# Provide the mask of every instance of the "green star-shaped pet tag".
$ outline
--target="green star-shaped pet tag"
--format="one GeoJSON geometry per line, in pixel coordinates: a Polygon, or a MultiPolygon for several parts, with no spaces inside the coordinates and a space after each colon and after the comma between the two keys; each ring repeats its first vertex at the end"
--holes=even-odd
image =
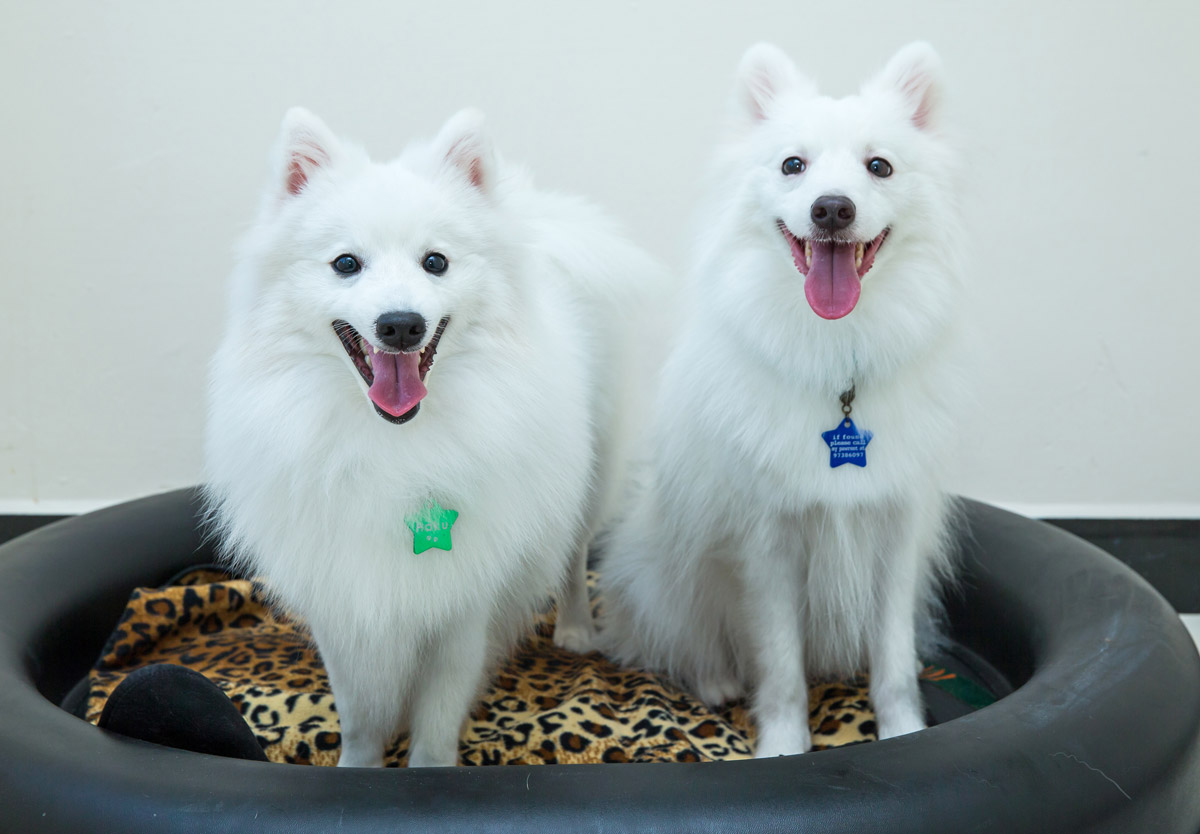
{"type": "Polygon", "coordinates": [[[406,518],[406,524],[414,534],[413,547],[414,554],[419,554],[432,548],[436,548],[448,551],[452,550],[451,529],[460,514],[456,510],[443,509],[435,500],[419,513],[406,518]]]}

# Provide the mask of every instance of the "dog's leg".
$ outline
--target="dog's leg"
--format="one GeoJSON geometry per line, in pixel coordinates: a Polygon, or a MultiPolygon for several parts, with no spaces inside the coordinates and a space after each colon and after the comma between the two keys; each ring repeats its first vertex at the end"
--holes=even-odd
{"type": "Polygon", "coordinates": [[[739,618],[741,584],[717,554],[710,553],[709,558],[695,568],[695,594],[685,603],[703,612],[688,623],[687,642],[692,646],[696,656],[696,693],[705,704],[714,708],[744,696],[744,688],[730,654],[730,647],[738,642],[733,625],[739,618]]]}
{"type": "Polygon", "coordinates": [[[401,718],[406,668],[411,670],[415,649],[402,640],[380,647],[376,641],[362,635],[339,635],[345,639],[335,641],[314,629],[314,635],[329,678],[339,718],[341,741],[340,767],[382,767],[384,748],[398,730],[401,718]]]}
{"type": "Polygon", "coordinates": [[[588,543],[584,542],[569,566],[566,585],[559,596],[553,640],[555,645],[577,653],[583,654],[594,650],[596,635],[591,612],[587,586],[587,569],[588,543]]]}
{"type": "Polygon", "coordinates": [[[744,696],[744,688],[731,668],[709,673],[698,678],[696,686],[698,696],[703,703],[712,708],[717,708],[728,702],[737,700],[744,696]]]}
{"type": "Polygon", "coordinates": [[[753,713],[757,726],[756,758],[763,758],[807,752],[812,747],[808,719],[808,694],[805,665],[799,578],[801,562],[799,535],[788,535],[789,529],[780,518],[757,520],[762,535],[755,536],[742,556],[745,574],[745,606],[746,636],[750,642],[757,673],[757,683],[753,697],[753,713]]]}
{"type": "Polygon", "coordinates": [[[896,520],[888,551],[880,555],[882,566],[878,589],[879,611],[869,646],[870,696],[876,715],[879,740],[917,731],[925,727],[923,706],[918,684],[920,665],[916,651],[915,624],[917,598],[921,564],[920,537],[915,533],[913,520],[902,516],[896,520]]]}
{"type": "Polygon", "coordinates": [[[469,712],[474,706],[487,670],[487,614],[479,612],[464,613],[432,641],[426,664],[420,671],[421,678],[416,685],[408,763],[408,767],[440,767],[457,765],[461,731],[469,712]]]}

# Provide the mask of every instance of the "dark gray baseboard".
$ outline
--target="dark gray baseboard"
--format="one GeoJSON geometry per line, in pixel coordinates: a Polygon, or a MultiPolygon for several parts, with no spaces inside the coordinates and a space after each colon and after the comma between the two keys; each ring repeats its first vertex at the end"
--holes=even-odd
{"type": "Polygon", "coordinates": [[[62,519],[67,516],[53,515],[0,515],[0,544],[42,526],[62,519]]]}
{"type": "Polygon", "coordinates": [[[1152,585],[1181,613],[1200,613],[1200,520],[1057,519],[1046,519],[1051,523],[1107,551],[1131,567],[1152,585]]]}

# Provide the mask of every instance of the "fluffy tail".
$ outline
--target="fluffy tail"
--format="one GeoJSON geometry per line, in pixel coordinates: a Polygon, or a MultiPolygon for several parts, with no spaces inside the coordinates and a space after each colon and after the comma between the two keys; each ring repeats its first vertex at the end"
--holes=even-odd
{"type": "Polygon", "coordinates": [[[684,532],[677,536],[650,492],[639,488],[627,514],[605,540],[600,562],[601,610],[599,643],[603,651],[622,664],[662,671],[687,687],[703,690],[714,681],[727,681],[738,677],[728,629],[735,577],[714,575],[722,569],[716,560],[696,561],[696,543],[684,532]]]}
{"type": "Polygon", "coordinates": [[[590,411],[598,429],[598,471],[596,505],[590,515],[590,528],[594,533],[614,517],[628,476],[627,462],[639,456],[658,374],[673,330],[667,318],[675,288],[666,270],[648,253],[628,239],[607,214],[582,199],[516,187],[508,197],[531,228],[530,242],[538,256],[555,265],[569,295],[579,307],[579,319],[586,327],[580,338],[589,338],[594,397],[590,411]]]}
{"type": "Polygon", "coordinates": [[[970,533],[965,523],[963,502],[952,496],[944,496],[934,522],[937,532],[932,538],[932,550],[928,555],[930,568],[920,589],[917,612],[916,637],[919,656],[924,659],[938,656],[948,643],[944,598],[959,591],[957,580],[956,542],[970,533]]]}

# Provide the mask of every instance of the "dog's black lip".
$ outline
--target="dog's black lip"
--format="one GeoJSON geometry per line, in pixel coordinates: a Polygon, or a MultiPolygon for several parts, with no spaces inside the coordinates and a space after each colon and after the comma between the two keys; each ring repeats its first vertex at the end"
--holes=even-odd
{"type": "Polygon", "coordinates": [[[355,328],[346,321],[339,319],[332,322],[333,329],[358,372],[369,388],[373,381],[373,373],[366,361],[357,342],[362,338],[355,328]]]}
{"type": "Polygon", "coordinates": [[[447,327],[451,317],[447,315],[440,320],[430,341],[423,349],[427,352],[425,357],[420,364],[420,373],[423,380],[428,371],[432,366],[436,354],[436,350],[441,338],[447,327]]]}
{"type": "Polygon", "coordinates": [[[390,423],[399,425],[407,422],[415,416],[420,408],[420,403],[416,404],[408,411],[400,415],[392,415],[380,408],[379,406],[372,403],[377,414],[385,420],[390,423]]]}

